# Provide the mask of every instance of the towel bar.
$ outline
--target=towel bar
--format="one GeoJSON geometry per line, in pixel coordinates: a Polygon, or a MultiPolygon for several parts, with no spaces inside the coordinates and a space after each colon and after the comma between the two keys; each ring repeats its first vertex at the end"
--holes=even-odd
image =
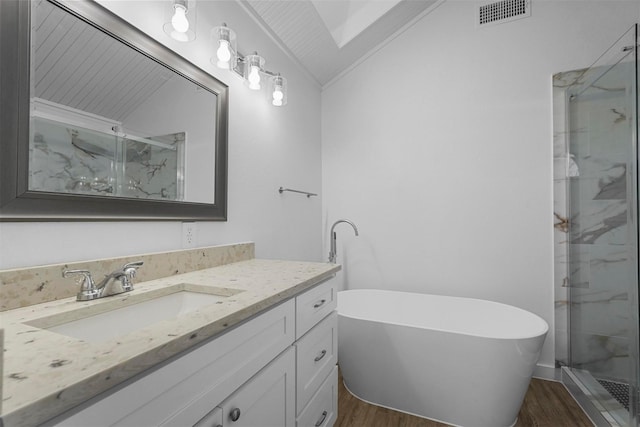
{"type": "Polygon", "coordinates": [[[297,193],[304,194],[309,198],[312,196],[316,196],[319,194],[314,193],[286,188],[280,187],[278,191],[281,194],[286,191],[293,192],[297,193]]]}

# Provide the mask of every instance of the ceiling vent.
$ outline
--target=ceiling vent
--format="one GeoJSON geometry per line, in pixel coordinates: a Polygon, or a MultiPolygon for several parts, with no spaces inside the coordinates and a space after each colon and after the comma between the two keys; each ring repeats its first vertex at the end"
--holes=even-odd
{"type": "Polygon", "coordinates": [[[530,0],[504,0],[478,6],[477,13],[476,26],[481,27],[508,22],[531,16],[531,9],[530,0]]]}

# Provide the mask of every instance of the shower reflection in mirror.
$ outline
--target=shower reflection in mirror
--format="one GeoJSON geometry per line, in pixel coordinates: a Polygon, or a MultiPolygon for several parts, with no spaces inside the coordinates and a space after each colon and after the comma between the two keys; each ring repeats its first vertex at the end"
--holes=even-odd
{"type": "Polygon", "coordinates": [[[81,194],[98,194],[114,196],[151,199],[184,200],[184,151],[187,133],[181,132],[143,138],[124,133],[122,127],[96,116],[83,119],[86,113],[56,106],[43,100],[34,100],[32,109],[29,184],[30,189],[49,192],[81,194]],[[63,117],[57,120],[56,113],[63,117]]]}
{"type": "Polygon", "coordinates": [[[190,79],[180,75],[147,56],[143,55],[49,2],[32,2],[32,95],[30,101],[30,134],[28,183],[30,191],[172,201],[213,202],[214,192],[212,188],[214,149],[210,136],[215,135],[216,121],[206,119],[215,116],[217,99],[215,95],[190,79]]]}

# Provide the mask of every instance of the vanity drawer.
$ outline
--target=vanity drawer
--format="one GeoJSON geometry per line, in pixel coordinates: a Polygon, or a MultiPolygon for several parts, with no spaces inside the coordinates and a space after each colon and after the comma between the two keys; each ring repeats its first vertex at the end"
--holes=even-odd
{"type": "Polygon", "coordinates": [[[336,280],[332,278],[303,293],[305,294],[296,297],[296,339],[300,338],[316,324],[331,312],[337,308],[337,293],[336,280]]]}
{"type": "Polygon", "coordinates": [[[320,388],[300,415],[297,421],[297,427],[329,427],[333,425],[337,418],[338,404],[338,367],[334,365],[333,369],[320,388]]]}
{"type": "Polygon", "coordinates": [[[334,311],[295,343],[296,351],[296,360],[297,412],[300,413],[313,396],[337,363],[337,312],[334,311]]]}

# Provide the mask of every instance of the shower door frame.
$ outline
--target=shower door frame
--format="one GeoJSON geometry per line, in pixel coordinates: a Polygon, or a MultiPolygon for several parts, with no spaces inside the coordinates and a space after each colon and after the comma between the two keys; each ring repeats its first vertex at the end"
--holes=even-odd
{"type": "MultiPolygon", "coordinates": [[[[564,191],[564,218],[556,213],[556,218],[562,220],[555,224],[556,230],[565,227],[566,237],[564,252],[561,256],[565,256],[565,280],[562,292],[556,282],[556,321],[563,320],[557,316],[562,311],[558,309],[559,294],[564,293],[566,306],[566,336],[556,336],[557,352],[557,366],[562,368],[560,378],[597,426],[624,425],[639,426],[638,387],[640,379],[638,334],[640,330],[640,305],[638,295],[639,256],[638,252],[639,230],[638,223],[639,201],[638,164],[640,160],[638,150],[638,57],[637,52],[638,24],[631,28],[589,68],[577,72],[579,76],[574,83],[564,87],[561,101],[554,99],[556,109],[562,109],[564,114],[563,133],[562,137],[564,149],[564,187],[559,191],[564,191]],[[628,300],[629,314],[628,325],[630,329],[628,346],[629,350],[629,412],[612,411],[606,400],[597,394],[598,384],[585,385],[580,378],[581,372],[573,372],[572,349],[572,330],[571,308],[573,303],[571,293],[571,270],[570,266],[571,220],[574,216],[571,211],[571,192],[569,175],[571,126],[571,116],[570,105],[575,94],[582,92],[628,57],[631,50],[633,69],[633,75],[628,82],[630,94],[626,95],[630,102],[629,106],[631,155],[635,161],[630,162],[626,172],[627,196],[633,199],[626,202],[627,218],[627,226],[634,227],[627,234],[629,260],[631,273],[628,300]],[[622,52],[616,51],[625,40],[630,37],[636,41],[629,46],[622,46],[622,52]],[[557,345],[566,339],[566,354],[561,354],[562,345],[557,345]],[[594,76],[588,76],[591,70],[596,71],[594,76]],[[611,57],[618,59],[612,62],[611,57]],[[601,73],[599,68],[605,69],[601,73]]],[[[558,169],[554,173],[554,180],[558,179],[558,169]]],[[[587,378],[592,375],[588,372],[582,378],[587,378]]],[[[559,268],[557,259],[555,268],[559,268]]],[[[554,162],[559,159],[554,156],[554,162]]]]}

